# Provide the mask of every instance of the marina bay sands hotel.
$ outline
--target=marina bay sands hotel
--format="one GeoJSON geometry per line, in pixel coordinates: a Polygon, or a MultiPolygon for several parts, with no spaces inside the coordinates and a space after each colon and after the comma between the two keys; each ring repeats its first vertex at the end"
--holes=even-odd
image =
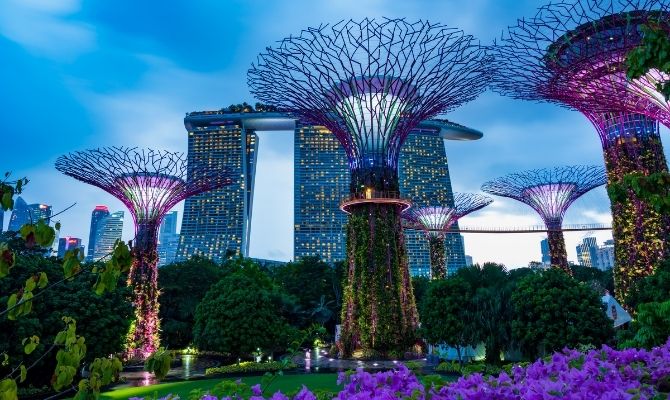
{"type": "MultiPolygon", "coordinates": [[[[335,136],[323,127],[304,124],[281,112],[233,112],[222,110],[187,113],[184,121],[188,136],[188,164],[205,163],[214,168],[227,168],[234,178],[232,185],[187,199],[185,203],[180,237],[176,259],[182,260],[196,254],[219,261],[231,255],[248,256],[258,142],[257,131],[294,131],[294,259],[317,255],[328,263],[345,259],[345,227],[348,217],[339,207],[340,203],[349,193],[349,174],[345,152],[335,136]]],[[[482,138],[481,132],[444,120],[426,120],[410,133],[401,151],[399,173],[401,194],[417,204],[438,203],[453,206],[453,195],[445,149],[444,140],[470,140],[482,138]]],[[[405,236],[411,274],[428,276],[430,268],[428,242],[421,232],[405,230],[405,236]]],[[[458,234],[447,235],[445,258],[450,272],[465,265],[463,238],[458,234]]]]}

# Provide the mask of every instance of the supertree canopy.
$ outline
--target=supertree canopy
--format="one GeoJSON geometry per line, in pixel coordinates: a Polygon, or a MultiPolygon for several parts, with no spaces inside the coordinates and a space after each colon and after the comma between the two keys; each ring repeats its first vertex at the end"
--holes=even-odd
{"type": "MultiPolygon", "coordinates": [[[[628,81],[625,75],[625,59],[627,54],[641,43],[645,25],[670,30],[670,17],[667,2],[659,0],[561,0],[541,7],[535,17],[518,21],[495,47],[496,69],[505,72],[494,76],[494,90],[515,98],[553,102],[582,112],[594,125],[602,143],[609,184],[619,183],[625,175],[632,173],[649,174],[668,170],[658,130],[658,121],[670,127],[670,104],[656,88],[656,83],[667,78],[655,69],[639,79],[628,81]]],[[[667,238],[670,233],[670,217],[658,213],[648,204],[635,196],[631,191],[625,201],[612,202],[613,232],[615,243],[615,280],[619,301],[624,300],[628,289],[635,279],[652,273],[658,262],[668,254],[667,238]]]]}
{"type": "Polygon", "coordinates": [[[445,261],[445,236],[449,231],[452,225],[462,217],[482,208],[488,205],[493,201],[490,197],[478,194],[468,193],[454,193],[454,206],[435,206],[413,207],[403,213],[403,217],[409,224],[410,228],[424,230],[429,241],[430,253],[431,279],[442,279],[446,277],[447,273],[445,261]]]}
{"type": "Polygon", "coordinates": [[[560,268],[572,275],[571,270],[568,265],[564,238],[562,228],[563,218],[569,206],[582,195],[594,188],[606,184],[606,177],[604,168],[597,166],[568,166],[548,169],[540,169],[511,174],[483,184],[481,189],[488,193],[515,199],[528,205],[538,213],[544,222],[547,229],[550,254],[552,266],[560,268]]]}
{"type": "Polygon", "coordinates": [[[415,340],[414,332],[418,322],[403,240],[400,213],[410,202],[400,198],[398,179],[398,158],[401,147],[408,134],[422,120],[451,110],[475,98],[488,85],[489,59],[476,40],[458,30],[424,21],[411,23],[401,19],[384,19],[380,21],[365,19],[359,22],[349,21],[307,29],[299,35],[283,39],[276,48],[268,48],[249,71],[248,80],[252,93],[262,101],[295,114],[302,120],[328,128],[338,138],[346,152],[351,172],[351,198],[341,207],[350,214],[347,232],[347,250],[349,265],[344,297],[341,353],[349,356],[356,348],[375,355],[390,356],[406,350],[415,340]]]}
{"type": "Polygon", "coordinates": [[[188,178],[186,160],[181,153],[144,149],[117,147],[111,147],[93,150],[74,152],[58,158],[56,162],[57,170],[76,179],[103,189],[124,203],[132,215],[135,225],[135,236],[132,249],[134,258],[129,275],[129,284],[133,287],[136,322],[126,355],[133,358],[145,358],[157,349],[159,344],[158,296],[157,279],[157,234],[164,215],[181,200],[191,196],[228,185],[231,181],[225,172],[209,170],[204,166],[189,166],[188,178]]]}

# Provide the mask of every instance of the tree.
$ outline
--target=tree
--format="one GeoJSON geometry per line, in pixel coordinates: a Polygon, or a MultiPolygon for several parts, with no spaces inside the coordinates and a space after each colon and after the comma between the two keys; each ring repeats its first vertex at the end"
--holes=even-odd
{"type": "Polygon", "coordinates": [[[304,327],[315,321],[322,325],[331,320],[322,321],[326,314],[332,317],[338,314],[339,309],[338,305],[341,295],[341,284],[337,279],[336,270],[317,256],[315,257],[304,257],[296,262],[290,262],[285,265],[274,268],[269,272],[279,287],[288,295],[294,297],[299,308],[307,316],[315,316],[310,321],[305,318],[298,327],[304,327]]]}
{"type": "Polygon", "coordinates": [[[500,264],[486,263],[482,266],[476,265],[459,269],[456,275],[468,282],[474,292],[470,307],[473,311],[475,318],[475,328],[478,336],[484,341],[486,348],[486,361],[492,364],[500,363],[500,353],[512,347],[511,323],[510,323],[512,312],[510,301],[515,283],[511,282],[504,266],[500,264]]]}
{"type": "Polygon", "coordinates": [[[421,276],[411,277],[411,281],[415,298],[416,304],[420,304],[425,296],[429,286],[430,280],[429,278],[421,276]]]}
{"type": "Polygon", "coordinates": [[[604,292],[614,293],[614,284],[613,271],[611,268],[604,271],[597,268],[589,267],[578,265],[574,265],[570,267],[573,273],[573,278],[578,281],[586,284],[591,287],[600,294],[604,294],[604,292]]]}
{"type": "Polygon", "coordinates": [[[666,260],[660,263],[656,270],[653,274],[642,279],[636,282],[630,290],[626,305],[633,310],[637,310],[638,306],[644,303],[657,302],[663,302],[670,299],[670,260],[666,260]]]}
{"type": "Polygon", "coordinates": [[[425,295],[420,307],[422,319],[422,334],[429,343],[438,344],[443,343],[457,349],[459,359],[462,363],[461,352],[461,347],[476,345],[478,341],[477,332],[474,325],[474,318],[471,307],[474,293],[470,285],[460,277],[454,277],[443,280],[432,280],[425,295]]]}
{"type": "Polygon", "coordinates": [[[226,274],[226,270],[211,260],[195,256],[186,261],[175,263],[161,268],[158,280],[160,291],[161,342],[172,349],[186,348],[193,342],[193,331],[195,311],[197,306],[211,286],[216,283],[226,274]]]}
{"type": "Polygon", "coordinates": [[[527,276],[521,280],[512,296],[513,317],[512,322],[512,333],[524,354],[532,359],[566,347],[574,347],[581,344],[589,344],[597,346],[609,341],[613,335],[612,323],[606,315],[599,295],[589,287],[574,280],[562,271],[551,269],[540,273],[527,276]]]}
{"type": "Polygon", "coordinates": [[[633,322],[630,331],[633,335],[632,339],[623,343],[623,347],[643,347],[649,349],[656,346],[661,346],[667,342],[670,334],[670,300],[662,302],[652,302],[640,304],[637,310],[637,317],[633,322]]]}
{"type": "Polygon", "coordinates": [[[256,268],[251,267],[228,275],[211,287],[197,307],[195,316],[194,341],[199,349],[216,351],[230,354],[234,357],[247,357],[258,348],[268,351],[277,351],[285,349],[295,331],[282,314],[281,293],[271,280],[256,268]]]}

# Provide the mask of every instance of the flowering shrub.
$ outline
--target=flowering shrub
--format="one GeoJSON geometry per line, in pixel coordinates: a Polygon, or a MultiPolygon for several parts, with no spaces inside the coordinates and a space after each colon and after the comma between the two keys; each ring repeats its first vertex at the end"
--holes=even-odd
{"type": "MultiPolygon", "coordinates": [[[[450,384],[444,385],[432,379],[424,379],[423,385],[409,369],[402,365],[396,370],[372,374],[361,370],[354,373],[340,373],[338,383],[344,384],[344,389],[334,396],[336,400],[396,399],[436,400],[462,400],[495,399],[499,400],[540,399],[666,399],[670,390],[670,339],[665,345],[649,350],[639,349],[616,350],[606,346],[586,352],[566,349],[546,359],[537,361],[525,367],[515,366],[509,374],[503,371],[497,376],[486,376],[476,373],[450,384]]],[[[304,386],[292,400],[321,400],[323,396],[317,396],[304,386]]],[[[262,394],[260,384],[251,388],[250,400],[268,400],[262,394]]],[[[268,398],[272,400],[289,400],[288,396],[278,392],[268,398]]],[[[231,400],[243,399],[236,393],[220,398],[231,400]]],[[[216,396],[210,394],[201,396],[201,400],[219,400],[216,396]]]]}

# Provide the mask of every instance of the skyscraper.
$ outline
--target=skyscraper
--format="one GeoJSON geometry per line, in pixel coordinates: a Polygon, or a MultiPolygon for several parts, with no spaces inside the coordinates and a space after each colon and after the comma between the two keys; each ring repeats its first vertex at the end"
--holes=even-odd
{"type": "Polygon", "coordinates": [[[98,205],[93,209],[91,216],[91,220],[89,234],[87,261],[91,261],[94,259],[94,255],[98,228],[101,220],[105,218],[110,215],[108,208],[103,205],[98,205]]]}
{"type": "Polygon", "coordinates": [[[551,259],[549,247],[549,242],[547,238],[546,238],[542,240],[540,244],[542,257],[541,259],[542,264],[549,265],[551,264],[551,259]]]}
{"type": "Polygon", "coordinates": [[[598,263],[598,248],[597,241],[595,237],[584,237],[581,243],[576,246],[577,257],[579,265],[590,267],[596,267],[598,263]]]}
{"type": "Polygon", "coordinates": [[[41,218],[47,223],[49,223],[51,218],[52,210],[51,206],[44,204],[37,203],[28,205],[21,196],[16,198],[9,222],[8,231],[18,231],[24,224],[31,223],[37,223],[41,218]]]}
{"type": "Polygon", "coordinates": [[[177,248],[179,241],[179,234],[177,234],[177,227],[178,211],[172,211],[165,215],[160,227],[158,239],[159,240],[158,249],[159,261],[158,265],[160,266],[172,263],[175,259],[177,248]]]}
{"type": "Polygon", "coordinates": [[[80,249],[80,254],[83,254],[84,245],[83,247],[82,243],[82,239],[73,237],[63,237],[58,240],[58,247],[57,254],[58,258],[62,258],[68,250],[76,249],[80,249]]]}
{"type": "Polygon", "coordinates": [[[320,256],[326,263],[345,259],[345,234],[344,227],[347,221],[347,215],[339,209],[340,201],[348,195],[349,191],[350,174],[344,149],[331,132],[323,128],[298,123],[295,130],[294,141],[294,258],[298,259],[307,256],[320,256]]]}
{"type": "Polygon", "coordinates": [[[94,243],[95,247],[92,254],[92,260],[98,260],[107,256],[111,253],[117,240],[120,240],[122,234],[124,218],[124,211],[117,211],[101,218],[97,223],[96,230],[94,234],[95,238],[94,243]]]}
{"type": "Polygon", "coordinates": [[[4,226],[4,210],[1,210],[0,208],[0,233],[3,232],[4,226]]]}
{"type": "Polygon", "coordinates": [[[181,230],[176,259],[183,260],[197,254],[220,262],[227,255],[237,255],[248,256],[254,183],[258,140],[253,123],[253,113],[232,113],[224,111],[189,112],[183,121],[188,134],[188,166],[203,163],[212,168],[229,170],[234,183],[221,189],[215,190],[188,198],[185,202],[181,230]]]}
{"type": "Polygon", "coordinates": [[[597,263],[593,266],[603,271],[609,269],[613,269],[615,260],[614,255],[614,241],[615,240],[611,239],[604,242],[603,246],[598,247],[597,252],[597,263]]]}

